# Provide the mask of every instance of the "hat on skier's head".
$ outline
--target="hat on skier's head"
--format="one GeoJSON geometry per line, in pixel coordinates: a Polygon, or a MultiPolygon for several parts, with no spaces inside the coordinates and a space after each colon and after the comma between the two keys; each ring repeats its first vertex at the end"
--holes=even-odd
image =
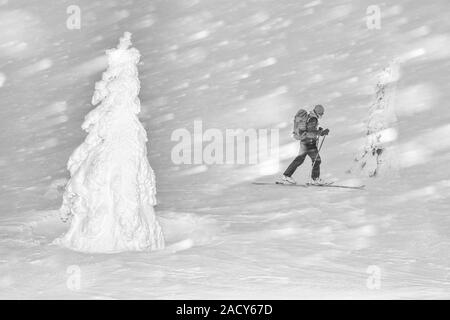
{"type": "Polygon", "coordinates": [[[324,107],[322,105],[318,104],[317,106],[316,104],[313,110],[314,112],[318,117],[319,118],[321,118],[323,116],[324,112],[324,107]]]}

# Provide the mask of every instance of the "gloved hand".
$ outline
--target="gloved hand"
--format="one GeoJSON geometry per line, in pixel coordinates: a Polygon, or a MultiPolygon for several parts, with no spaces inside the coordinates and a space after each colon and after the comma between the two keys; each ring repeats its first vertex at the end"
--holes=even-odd
{"type": "Polygon", "coordinates": [[[330,131],[329,129],[324,129],[320,131],[320,135],[323,136],[328,135],[330,131]]]}

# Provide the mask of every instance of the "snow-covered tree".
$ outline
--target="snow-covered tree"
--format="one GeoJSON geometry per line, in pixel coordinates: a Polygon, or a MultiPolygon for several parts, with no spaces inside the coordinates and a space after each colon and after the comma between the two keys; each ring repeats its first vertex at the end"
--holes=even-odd
{"type": "Polygon", "coordinates": [[[369,118],[367,122],[366,141],[361,153],[355,159],[355,165],[351,171],[358,171],[370,177],[374,177],[379,175],[386,171],[390,171],[397,168],[397,158],[395,154],[395,147],[393,143],[397,137],[397,117],[395,111],[395,95],[397,82],[399,78],[399,66],[398,62],[394,60],[379,75],[376,87],[375,100],[371,105],[369,111],[369,118]]]}
{"type": "Polygon", "coordinates": [[[138,251],[159,249],[164,246],[163,234],[154,212],[156,190],[154,173],[148,161],[146,148],[147,134],[137,116],[140,111],[140,102],[138,96],[140,88],[137,65],[140,58],[139,50],[131,48],[131,34],[126,31],[117,48],[106,51],[109,66],[102,76],[102,80],[96,83],[92,103],[98,106],[86,116],[82,128],[89,133],[84,142],[74,151],[68,163],[71,178],[66,187],[62,206],[60,210],[62,219],[71,220],[70,228],[66,234],[54,241],[58,244],[78,251],[89,252],[116,252],[132,250],[138,251]]]}

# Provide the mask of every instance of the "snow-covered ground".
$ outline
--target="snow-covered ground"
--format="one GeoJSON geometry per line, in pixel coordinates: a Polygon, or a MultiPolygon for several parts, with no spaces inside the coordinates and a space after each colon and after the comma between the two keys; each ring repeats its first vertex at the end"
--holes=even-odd
{"type": "MultiPolygon", "coordinates": [[[[450,8],[447,0],[426,1],[408,0],[380,3],[381,29],[369,29],[365,20],[371,1],[257,0],[140,0],[76,1],[81,10],[81,30],[71,30],[66,27],[68,1],[0,0],[0,298],[149,298],[154,299],[199,298],[450,298],[450,169],[450,114],[448,110],[450,73],[450,20],[444,15],[450,8]],[[57,218],[68,173],[65,166],[71,153],[86,137],[80,126],[89,110],[95,83],[107,66],[103,50],[114,47],[125,30],[133,33],[133,43],[142,55],[139,67],[142,111],[140,117],[149,134],[149,161],[156,174],[159,205],[155,209],[164,232],[167,247],[163,251],[113,254],[82,254],[50,244],[69,227],[57,218]],[[170,139],[175,129],[185,128],[193,132],[194,120],[201,120],[205,129],[261,129],[280,128],[281,172],[298,151],[290,135],[292,117],[301,106],[322,103],[326,109],[322,125],[331,129],[321,153],[323,176],[349,183],[358,177],[346,173],[365,140],[365,122],[376,92],[377,74],[395,58],[401,62],[395,97],[398,134],[394,142],[400,171],[372,179],[361,179],[367,189],[357,190],[251,185],[251,180],[271,181],[278,175],[262,176],[257,165],[175,165],[170,154],[176,143],[170,139]]],[[[309,160],[294,175],[300,182],[308,177],[309,160]]]]}

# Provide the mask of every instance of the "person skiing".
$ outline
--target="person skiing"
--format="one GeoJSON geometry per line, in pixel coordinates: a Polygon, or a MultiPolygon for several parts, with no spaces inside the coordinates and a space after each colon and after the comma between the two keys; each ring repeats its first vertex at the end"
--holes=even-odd
{"type": "Polygon", "coordinates": [[[293,138],[300,141],[300,150],[297,156],[286,169],[278,183],[287,184],[296,184],[296,181],[292,177],[295,171],[304,161],[307,155],[310,157],[313,164],[311,175],[312,183],[317,184],[322,184],[325,182],[320,179],[320,168],[321,160],[317,146],[318,142],[320,136],[328,135],[330,130],[319,127],[318,128],[319,120],[324,114],[324,107],[321,105],[316,105],[313,110],[308,113],[305,109],[300,109],[297,113],[294,119],[294,125],[293,138]]]}

